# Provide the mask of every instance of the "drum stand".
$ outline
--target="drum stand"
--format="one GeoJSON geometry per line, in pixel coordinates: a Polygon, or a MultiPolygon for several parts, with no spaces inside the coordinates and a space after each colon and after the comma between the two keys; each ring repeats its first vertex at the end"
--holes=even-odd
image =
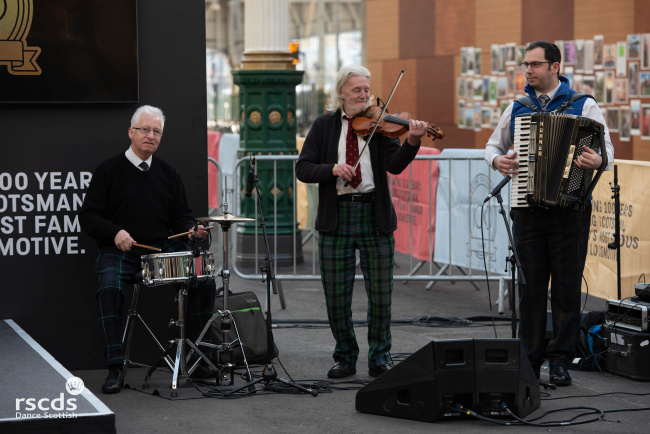
{"type": "Polygon", "coordinates": [[[178,305],[178,321],[170,321],[170,325],[176,325],[179,329],[179,338],[173,340],[155,364],[152,365],[145,378],[145,384],[142,388],[148,388],[148,382],[153,372],[160,364],[164,360],[171,354],[174,347],[176,347],[176,354],[173,366],[173,375],[171,387],[171,397],[177,397],[178,379],[187,379],[198,364],[193,365],[191,371],[187,371],[186,362],[187,355],[185,345],[188,346],[199,355],[200,359],[203,359],[215,372],[219,372],[216,366],[199,349],[191,340],[186,338],[185,331],[185,302],[187,294],[187,288],[188,284],[191,280],[191,278],[179,286],[177,299],[178,305]]]}
{"type": "MultiPolygon", "coordinates": [[[[149,365],[145,365],[140,363],[132,362],[129,358],[133,332],[137,320],[142,324],[153,340],[160,351],[165,351],[165,349],[156,337],[144,320],[137,311],[137,307],[139,295],[139,289],[142,284],[142,275],[139,271],[133,278],[133,294],[131,306],[128,312],[125,328],[122,339],[122,343],[124,350],[124,358],[123,373],[125,378],[129,366],[146,367],[150,367],[149,365]]],[[[166,362],[170,369],[173,369],[173,363],[170,357],[165,357],[164,360],[166,362]]]]}
{"type": "Polygon", "coordinates": [[[216,222],[221,226],[223,234],[223,270],[219,273],[222,278],[223,286],[223,310],[212,316],[203,329],[197,341],[197,345],[202,346],[206,346],[217,350],[217,365],[222,368],[219,384],[224,385],[230,385],[234,384],[234,371],[236,366],[233,362],[233,348],[238,344],[242,352],[247,373],[247,381],[251,381],[252,377],[246,360],[243,346],[239,336],[233,342],[228,342],[228,335],[231,329],[233,320],[230,312],[228,303],[229,291],[229,281],[230,273],[228,269],[229,248],[228,247],[228,232],[232,224],[237,222],[254,221],[254,219],[234,216],[227,212],[228,205],[224,202],[224,214],[220,216],[201,218],[201,220],[207,220],[216,222]],[[210,331],[213,322],[219,314],[221,316],[222,344],[217,345],[205,342],[202,342],[204,335],[210,331]],[[230,373],[230,379],[227,378],[230,373]]]}

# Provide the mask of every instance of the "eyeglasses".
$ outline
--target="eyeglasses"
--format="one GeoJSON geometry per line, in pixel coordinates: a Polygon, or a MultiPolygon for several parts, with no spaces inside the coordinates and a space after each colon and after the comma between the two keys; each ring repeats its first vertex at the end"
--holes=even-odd
{"type": "Polygon", "coordinates": [[[525,71],[529,66],[535,69],[539,68],[542,64],[551,63],[555,63],[547,61],[545,62],[534,61],[529,63],[527,62],[525,62],[521,63],[520,67],[525,71]]]}
{"type": "Polygon", "coordinates": [[[145,127],[132,127],[132,129],[137,130],[146,137],[150,132],[153,132],[153,134],[156,138],[160,138],[163,134],[162,131],[156,129],[152,129],[145,127]]]}

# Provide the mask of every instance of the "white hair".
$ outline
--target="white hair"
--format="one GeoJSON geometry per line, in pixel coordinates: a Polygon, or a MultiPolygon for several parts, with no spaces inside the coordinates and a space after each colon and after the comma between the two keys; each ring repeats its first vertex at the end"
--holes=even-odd
{"type": "Polygon", "coordinates": [[[366,68],[359,65],[350,65],[344,67],[338,72],[335,85],[330,92],[330,97],[326,109],[331,112],[334,112],[338,110],[343,110],[343,101],[341,97],[341,90],[347,83],[351,76],[360,76],[367,77],[369,81],[372,73],[366,68]]]}
{"type": "Polygon", "coordinates": [[[145,113],[155,116],[159,118],[161,122],[161,129],[164,129],[165,117],[161,109],[149,105],[145,105],[138,108],[133,115],[131,121],[131,127],[134,128],[139,122],[142,114],[145,113]]]}

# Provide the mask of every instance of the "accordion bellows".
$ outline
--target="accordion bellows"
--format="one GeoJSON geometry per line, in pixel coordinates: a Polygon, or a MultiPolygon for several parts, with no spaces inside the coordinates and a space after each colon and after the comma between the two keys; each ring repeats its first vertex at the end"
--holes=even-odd
{"type": "Polygon", "coordinates": [[[604,125],[586,117],[548,112],[519,115],[515,117],[514,138],[514,147],[519,163],[519,171],[513,178],[511,189],[511,208],[539,207],[583,210],[602,172],[607,165],[607,157],[604,138],[604,125]],[[574,159],[580,155],[587,146],[602,155],[602,163],[594,177],[594,170],[583,170],[575,164],[574,159]]]}

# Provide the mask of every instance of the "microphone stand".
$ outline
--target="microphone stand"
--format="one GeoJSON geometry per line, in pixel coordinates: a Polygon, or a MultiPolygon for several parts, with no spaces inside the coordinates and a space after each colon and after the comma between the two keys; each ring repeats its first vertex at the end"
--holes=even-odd
{"type": "Polygon", "coordinates": [[[516,301],[515,293],[516,283],[516,269],[520,271],[519,275],[521,279],[521,284],[526,285],[524,274],[521,270],[521,264],[516,249],[512,234],[506,215],[501,194],[498,192],[492,197],[496,197],[500,207],[499,213],[502,215],[507,231],[510,243],[509,248],[512,252],[512,254],[506,258],[506,262],[510,263],[511,275],[511,289],[509,292],[509,301],[512,314],[511,315],[512,338],[517,338],[517,331],[516,333],[517,326],[516,301]]]}
{"type": "Polygon", "coordinates": [[[614,181],[613,186],[610,182],[611,189],[613,194],[611,198],[615,200],[615,231],[613,235],[614,239],[613,242],[607,244],[609,249],[616,249],[617,275],[617,290],[618,300],[621,300],[621,277],[620,240],[620,185],[618,184],[617,165],[614,165],[614,181]]]}
{"type": "Polygon", "coordinates": [[[262,282],[266,282],[267,289],[266,298],[266,315],[267,345],[265,366],[261,377],[247,383],[237,388],[230,390],[226,395],[231,395],[245,388],[249,388],[250,392],[255,390],[252,386],[263,381],[265,382],[265,388],[270,389],[269,385],[271,381],[277,381],[294,387],[315,397],[318,395],[318,391],[307,388],[277,376],[277,374],[272,363],[272,351],[273,345],[272,325],[271,304],[272,290],[274,294],[278,294],[277,289],[273,265],[273,260],[271,256],[266,226],[267,217],[265,217],[259,188],[257,173],[253,171],[251,172],[256,193],[256,198],[260,213],[260,222],[259,224],[262,228],[266,253],[265,264],[259,268],[265,275],[262,282]]]}

